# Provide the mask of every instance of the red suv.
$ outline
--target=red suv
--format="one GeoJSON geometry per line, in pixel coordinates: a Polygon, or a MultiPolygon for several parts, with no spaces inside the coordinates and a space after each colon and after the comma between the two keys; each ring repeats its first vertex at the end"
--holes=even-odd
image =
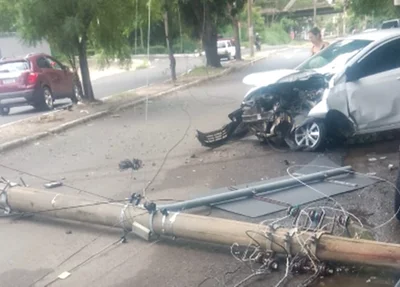
{"type": "Polygon", "coordinates": [[[0,115],[8,115],[11,107],[31,105],[38,109],[51,110],[54,108],[54,101],[57,99],[70,98],[75,104],[81,99],[78,87],[74,83],[73,73],[65,66],[50,56],[45,54],[30,54],[24,58],[0,59],[0,115]]]}

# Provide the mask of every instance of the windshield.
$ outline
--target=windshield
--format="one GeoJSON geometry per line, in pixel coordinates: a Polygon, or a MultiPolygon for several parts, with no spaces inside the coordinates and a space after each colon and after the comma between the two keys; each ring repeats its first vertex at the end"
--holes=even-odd
{"type": "Polygon", "coordinates": [[[217,47],[220,48],[225,48],[226,46],[226,42],[224,41],[218,41],[217,43],[217,47]]]}
{"type": "Polygon", "coordinates": [[[344,63],[348,61],[352,57],[359,52],[365,47],[373,41],[366,40],[358,40],[348,39],[346,40],[339,41],[332,44],[299,66],[298,69],[301,70],[317,69],[325,66],[332,63],[336,60],[341,59],[342,64],[342,59],[345,59],[344,63]]]}
{"type": "Polygon", "coordinates": [[[25,61],[18,61],[16,62],[12,62],[0,63],[0,73],[7,73],[23,71],[29,70],[29,64],[25,61]]]}

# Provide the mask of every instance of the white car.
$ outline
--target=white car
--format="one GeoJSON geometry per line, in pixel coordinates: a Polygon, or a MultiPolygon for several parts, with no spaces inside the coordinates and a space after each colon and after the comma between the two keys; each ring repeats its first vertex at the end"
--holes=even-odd
{"type": "Polygon", "coordinates": [[[230,60],[236,56],[236,51],[235,47],[232,42],[233,41],[227,40],[218,40],[217,43],[218,54],[221,59],[224,58],[230,60]]]}
{"type": "Polygon", "coordinates": [[[329,84],[313,107],[305,112],[302,116],[293,119],[293,140],[298,147],[310,151],[317,150],[323,143],[327,135],[326,131],[333,131],[347,137],[355,135],[378,132],[400,128],[400,29],[388,29],[351,36],[337,41],[309,59],[293,70],[278,70],[252,74],[244,78],[243,83],[254,86],[247,94],[243,102],[248,102],[262,93],[263,89],[271,85],[301,81],[313,74],[324,75],[329,84]]]}

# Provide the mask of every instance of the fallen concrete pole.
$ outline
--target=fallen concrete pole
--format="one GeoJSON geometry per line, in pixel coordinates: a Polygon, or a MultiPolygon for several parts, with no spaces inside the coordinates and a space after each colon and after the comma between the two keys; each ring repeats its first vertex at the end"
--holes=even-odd
{"type": "Polygon", "coordinates": [[[145,210],[134,206],[114,203],[102,204],[95,201],[87,200],[77,197],[41,190],[22,187],[12,187],[3,192],[0,197],[0,207],[4,208],[8,206],[14,211],[30,213],[37,213],[58,218],[122,228],[131,230],[133,225],[138,224],[159,235],[172,236],[206,242],[226,245],[230,246],[234,243],[247,246],[251,241],[257,241],[266,249],[285,254],[284,246],[293,255],[304,252],[304,247],[298,242],[305,242],[311,252],[320,260],[391,268],[400,270],[400,245],[363,240],[348,239],[325,234],[318,236],[314,233],[304,232],[299,233],[289,229],[279,228],[275,230],[263,225],[189,214],[170,212],[167,216],[157,212],[150,214],[145,210]],[[254,238],[251,240],[247,233],[254,238]]]}
{"type": "Polygon", "coordinates": [[[208,196],[180,202],[159,206],[159,210],[164,210],[175,211],[189,209],[197,207],[205,206],[231,200],[250,196],[261,193],[275,192],[276,190],[293,187],[298,185],[302,182],[307,183],[324,180],[324,179],[346,173],[351,170],[351,166],[342,167],[301,176],[264,184],[236,190],[232,191],[208,196]]]}

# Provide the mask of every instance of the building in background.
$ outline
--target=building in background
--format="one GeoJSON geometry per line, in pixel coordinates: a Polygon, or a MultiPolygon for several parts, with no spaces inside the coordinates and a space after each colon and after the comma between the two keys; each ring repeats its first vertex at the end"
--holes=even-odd
{"type": "Polygon", "coordinates": [[[21,38],[20,38],[14,33],[9,33],[5,34],[0,34],[0,58],[7,57],[22,56],[26,55],[30,53],[45,53],[51,55],[51,51],[50,46],[47,42],[44,41],[39,44],[35,46],[31,46],[23,42],[21,38]]]}

